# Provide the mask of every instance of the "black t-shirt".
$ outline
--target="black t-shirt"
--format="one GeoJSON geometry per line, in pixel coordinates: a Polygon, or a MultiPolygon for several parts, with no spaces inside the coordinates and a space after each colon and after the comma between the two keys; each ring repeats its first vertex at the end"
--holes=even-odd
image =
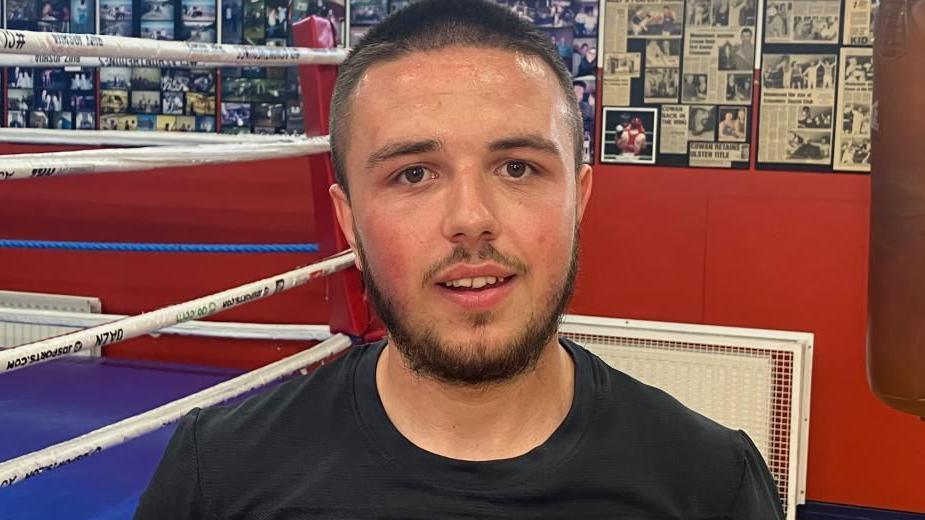
{"type": "Polygon", "coordinates": [[[758,451],[744,433],[730,430],[688,409],[662,391],[643,384],[614,369],[577,344],[561,340],[575,362],[575,390],[573,404],[564,421],[545,443],[521,456],[504,460],[477,462],[454,460],[422,450],[403,437],[386,416],[375,382],[375,370],[384,342],[357,347],[339,360],[235,406],[192,411],[182,419],[136,513],[136,519],[168,519],[427,518],[566,518],[778,520],[784,518],[775,485],[758,451]]]}

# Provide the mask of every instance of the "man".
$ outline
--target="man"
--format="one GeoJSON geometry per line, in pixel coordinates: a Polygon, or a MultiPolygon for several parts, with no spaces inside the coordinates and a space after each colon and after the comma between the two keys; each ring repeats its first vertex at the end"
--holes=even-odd
{"type": "Polygon", "coordinates": [[[749,28],[743,28],[740,33],[740,41],[733,56],[734,68],[737,70],[751,70],[754,62],[755,50],[753,39],[753,31],[749,28]]]}
{"type": "Polygon", "coordinates": [[[400,10],[372,29],[340,68],[332,101],[331,140],[337,183],[330,190],[344,234],[356,251],[370,298],[388,330],[388,341],[355,348],[339,360],[236,406],[193,411],[182,420],[136,515],[137,519],[236,518],[729,518],[759,520],[782,518],[777,491],[760,456],[745,434],[728,430],[684,408],[669,396],[612,369],[578,345],[557,336],[558,318],[567,305],[577,268],[577,230],[591,192],[591,168],[581,163],[582,126],[571,78],[546,37],[505,8],[479,0],[425,0],[400,10]]]}

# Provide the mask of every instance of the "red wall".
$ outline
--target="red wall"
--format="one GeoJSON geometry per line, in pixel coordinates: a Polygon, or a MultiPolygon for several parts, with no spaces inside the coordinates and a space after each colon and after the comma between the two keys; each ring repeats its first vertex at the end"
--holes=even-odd
{"type": "MultiPolygon", "coordinates": [[[[867,389],[864,362],[869,184],[867,176],[600,166],[595,169],[594,192],[582,231],[582,268],[572,312],[606,316],[805,331],[816,334],[807,496],[811,500],[924,512],[925,424],[881,405],[867,389]]],[[[306,159],[284,160],[149,173],[56,178],[0,183],[0,238],[120,241],[209,242],[306,242],[315,240],[306,159]]],[[[103,299],[105,312],[135,313],[204,294],[311,262],[313,255],[223,255],[48,252],[0,249],[0,288],[97,295],[103,299]]],[[[107,355],[162,358],[249,368],[297,348],[281,343],[171,338],[135,340],[107,348],[107,355]]],[[[321,285],[312,285],[220,315],[218,320],[323,323],[327,314],[321,285]]],[[[0,153],[47,148],[0,145],[0,153]]]]}

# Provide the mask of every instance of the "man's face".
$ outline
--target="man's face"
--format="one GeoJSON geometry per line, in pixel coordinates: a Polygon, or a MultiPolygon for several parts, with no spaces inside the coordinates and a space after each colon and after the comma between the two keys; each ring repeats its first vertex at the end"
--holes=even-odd
{"type": "Polygon", "coordinates": [[[751,44],[752,36],[753,35],[749,32],[746,31],[741,33],[740,37],[741,41],[742,44],[747,46],[751,44]]]}
{"type": "Polygon", "coordinates": [[[451,48],[432,52],[420,52],[370,68],[355,92],[346,158],[351,199],[349,203],[338,186],[331,187],[340,223],[349,243],[360,252],[358,263],[394,343],[415,370],[451,382],[472,384],[505,379],[527,369],[550,339],[568,290],[576,244],[577,227],[591,191],[590,167],[584,166],[576,178],[568,110],[573,101],[565,97],[553,73],[540,59],[492,49],[451,48]]]}

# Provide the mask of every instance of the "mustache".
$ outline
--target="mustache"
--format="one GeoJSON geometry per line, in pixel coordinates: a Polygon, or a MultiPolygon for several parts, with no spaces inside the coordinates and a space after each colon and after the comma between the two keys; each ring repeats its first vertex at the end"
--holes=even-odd
{"type": "Polygon", "coordinates": [[[426,287],[432,284],[433,280],[439,273],[452,266],[459,263],[470,262],[474,259],[494,262],[520,275],[526,274],[529,270],[525,262],[516,257],[503,254],[490,243],[484,243],[476,251],[458,244],[447,257],[429,266],[425,273],[422,285],[426,287]]]}

